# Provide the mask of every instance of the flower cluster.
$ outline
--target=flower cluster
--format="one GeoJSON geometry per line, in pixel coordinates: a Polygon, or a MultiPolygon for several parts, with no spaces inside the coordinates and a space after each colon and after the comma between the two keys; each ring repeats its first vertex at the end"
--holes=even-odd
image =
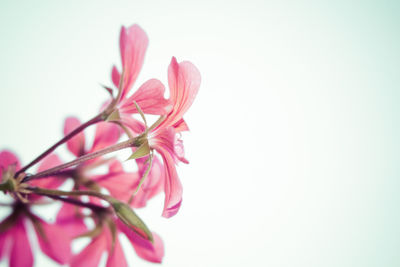
{"type": "Polygon", "coordinates": [[[137,24],[127,28],[122,27],[120,37],[121,69],[113,66],[111,76],[114,86],[104,87],[110,93],[110,98],[101,107],[99,114],[82,124],[76,117],[70,117],[65,120],[63,138],[28,164],[23,167],[15,154],[7,150],[0,151],[0,190],[12,197],[12,201],[1,204],[11,207],[11,212],[0,224],[0,259],[8,257],[10,266],[23,267],[33,266],[34,260],[31,246],[37,244],[31,240],[30,229],[34,229],[40,249],[46,255],[57,263],[78,267],[98,266],[103,253],[107,252],[107,266],[128,266],[118,236],[123,233],[130,241],[138,256],[150,262],[160,263],[164,255],[164,247],[161,238],[155,233],[149,230],[145,223],[135,214],[134,209],[145,207],[148,200],[161,192],[165,194],[162,216],[168,218],[178,213],[182,200],[182,186],[177,173],[176,167],[179,162],[188,163],[185,158],[181,133],[189,128],[182,117],[192,104],[200,85],[200,74],[196,67],[188,61],[179,62],[173,57],[168,68],[169,98],[164,97],[165,87],[158,79],[151,79],[142,84],[134,93],[130,94],[143,64],[148,42],[147,35],[137,24]],[[34,212],[32,207],[56,202],[63,203],[50,224],[34,212]],[[137,164],[137,171],[126,171],[121,161],[116,157],[108,154],[127,148],[133,153],[129,159],[137,164]],[[78,253],[71,253],[71,241],[81,237],[91,238],[89,244],[78,253]],[[54,151],[58,147],[64,144],[76,159],[65,163],[54,151]],[[90,126],[95,126],[95,135],[92,143],[88,145],[84,130],[90,126]],[[149,117],[145,114],[158,116],[152,124],[148,124],[149,117]],[[39,165],[35,173],[27,172],[33,165],[39,165]]]}

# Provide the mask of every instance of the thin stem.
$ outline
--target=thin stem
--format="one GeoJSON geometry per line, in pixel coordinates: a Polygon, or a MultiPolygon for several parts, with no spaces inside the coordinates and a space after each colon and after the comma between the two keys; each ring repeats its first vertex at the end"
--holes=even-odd
{"type": "Polygon", "coordinates": [[[130,147],[136,147],[140,146],[140,140],[142,137],[141,135],[137,137],[120,143],[119,143],[98,151],[84,155],[76,159],[69,162],[49,169],[30,176],[26,176],[22,182],[26,182],[35,179],[58,175],[61,171],[65,169],[73,166],[78,165],[84,162],[101,156],[110,153],[123,149],[130,147]]]}
{"type": "Polygon", "coordinates": [[[17,172],[16,171],[15,177],[16,177],[21,173],[25,172],[28,169],[33,166],[44,158],[49,154],[54,151],[57,147],[66,142],[82,131],[89,126],[99,122],[103,120],[102,116],[104,115],[101,112],[100,114],[94,117],[85,123],[81,125],[71,132],[65,136],[60,140],[44,152],[41,154],[28,164],[22,168],[17,172]]]}
{"type": "Polygon", "coordinates": [[[94,204],[90,203],[86,203],[73,198],[63,197],[56,195],[44,194],[40,194],[42,195],[53,199],[62,201],[68,203],[78,206],[85,207],[90,209],[94,211],[104,210],[108,210],[108,208],[104,207],[94,204]]]}
{"type": "Polygon", "coordinates": [[[110,196],[105,195],[95,191],[82,190],[80,191],[66,191],[58,190],[48,189],[37,187],[29,187],[26,189],[30,190],[35,193],[40,195],[53,196],[81,196],[85,195],[88,196],[92,196],[108,201],[110,198],[110,196]]]}

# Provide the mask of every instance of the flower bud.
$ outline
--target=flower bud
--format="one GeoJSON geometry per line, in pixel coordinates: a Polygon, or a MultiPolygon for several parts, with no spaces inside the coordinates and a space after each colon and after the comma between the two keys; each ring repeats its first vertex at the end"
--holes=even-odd
{"type": "Polygon", "coordinates": [[[151,232],[147,227],[145,224],[136,214],[130,207],[130,206],[111,197],[108,201],[112,206],[118,218],[126,225],[131,228],[131,229],[142,237],[152,242],[153,242],[153,237],[151,232]]]}

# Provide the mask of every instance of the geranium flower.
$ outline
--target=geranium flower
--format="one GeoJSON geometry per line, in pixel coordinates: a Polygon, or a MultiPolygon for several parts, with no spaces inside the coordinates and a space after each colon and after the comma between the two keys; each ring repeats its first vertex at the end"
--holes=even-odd
{"type": "Polygon", "coordinates": [[[107,251],[108,253],[106,267],[112,267],[116,266],[121,267],[128,267],[126,259],[121,245],[118,236],[121,233],[125,234],[131,243],[138,256],[150,262],[160,263],[164,255],[164,248],[162,240],[157,234],[153,233],[153,243],[145,239],[123,223],[118,218],[113,218],[111,222],[116,226],[116,233],[113,245],[113,237],[109,227],[107,225],[103,225],[100,233],[92,239],[92,241],[78,254],[73,257],[70,263],[70,267],[97,267],[103,253],[107,251]]]}
{"type": "MultiPolygon", "coordinates": [[[[28,205],[18,201],[13,204],[13,212],[0,223],[0,258],[9,255],[10,266],[21,267],[28,267],[33,266],[33,258],[31,246],[25,224],[29,222],[33,224],[38,240],[42,252],[58,263],[63,264],[67,263],[71,257],[70,246],[71,238],[64,232],[62,227],[56,223],[54,224],[49,224],[31,212],[28,205]]],[[[10,151],[5,150],[0,152],[0,175],[4,181],[4,175],[11,170],[15,173],[20,167],[19,159],[10,151]]],[[[51,186],[51,181],[46,184],[51,186]]]]}
{"type": "Polygon", "coordinates": [[[110,102],[112,110],[115,106],[119,114],[109,120],[119,121],[128,126],[132,123],[132,114],[138,113],[135,103],[137,103],[144,113],[158,115],[166,114],[170,109],[170,105],[167,99],[163,98],[165,89],[163,84],[157,79],[151,79],[145,82],[135,93],[128,97],[128,94],[132,88],[142,67],[148,44],[148,38],[145,32],[136,24],[126,28],[122,26],[120,34],[120,50],[122,66],[122,75],[114,65],[112,69],[112,80],[114,84],[118,89],[118,94],[114,100],[110,102]]]}

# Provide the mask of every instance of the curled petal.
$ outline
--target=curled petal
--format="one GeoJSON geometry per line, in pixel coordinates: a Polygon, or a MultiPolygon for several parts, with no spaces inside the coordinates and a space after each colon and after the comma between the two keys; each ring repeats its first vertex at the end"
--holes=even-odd
{"type": "Polygon", "coordinates": [[[160,146],[155,148],[161,155],[163,159],[164,163],[165,179],[164,187],[165,197],[164,208],[162,216],[168,218],[174,216],[178,211],[180,207],[182,200],[182,186],[180,181],[175,167],[175,163],[172,152],[167,150],[164,146],[160,146]]]}
{"type": "Polygon", "coordinates": [[[40,247],[43,252],[52,259],[60,264],[64,264],[68,262],[71,256],[71,252],[70,248],[71,240],[62,227],[56,224],[49,224],[42,220],[38,218],[36,219],[40,222],[40,226],[35,227],[40,247]]]}
{"type": "Polygon", "coordinates": [[[159,80],[155,79],[150,79],[143,84],[132,96],[123,100],[120,105],[120,111],[124,113],[131,114],[138,113],[134,101],[136,102],[143,112],[147,114],[162,115],[167,113],[171,107],[168,100],[164,98],[164,94],[165,88],[163,84],[159,80]]]}
{"type": "Polygon", "coordinates": [[[128,93],[136,79],[140,71],[143,64],[145,53],[147,49],[148,43],[148,38],[146,34],[139,26],[135,24],[128,28],[122,27],[120,34],[120,50],[122,63],[123,73],[123,89],[121,99],[123,99],[128,93]]]}
{"type": "MultiPolygon", "coordinates": [[[[85,138],[83,132],[81,132],[69,140],[67,142],[67,146],[70,152],[77,156],[80,156],[84,154],[85,138]]],[[[77,118],[73,117],[69,117],[65,120],[64,129],[64,135],[67,135],[81,125],[81,123],[77,118]]]]}
{"type": "Polygon", "coordinates": [[[156,233],[152,232],[153,238],[153,243],[145,239],[132,230],[119,220],[116,220],[116,223],[119,230],[125,234],[130,241],[136,252],[138,256],[148,261],[157,263],[161,263],[164,255],[164,246],[162,240],[156,233]]]}
{"type": "Polygon", "coordinates": [[[168,71],[168,79],[170,91],[170,101],[173,106],[172,110],[164,121],[156,128],[165,128],[169,126],[173,126],[182,119],[183,115],[189,108],[192,104],[197,93],[199,89],[201,80],[200,74],[198,70],[191,62],[185,61],[178,63],[174,57],[173,57],[169,66],[168,71]]]}
{"type": "Polygon", "coordinates": [[[0,179],[2,179],[2,172],[9,166],[14,164],[16,168],[16,170],[20,169],[20,163],[18,159],[15,154],[8,150],[4,150],[0,152],[0,179]]]}

